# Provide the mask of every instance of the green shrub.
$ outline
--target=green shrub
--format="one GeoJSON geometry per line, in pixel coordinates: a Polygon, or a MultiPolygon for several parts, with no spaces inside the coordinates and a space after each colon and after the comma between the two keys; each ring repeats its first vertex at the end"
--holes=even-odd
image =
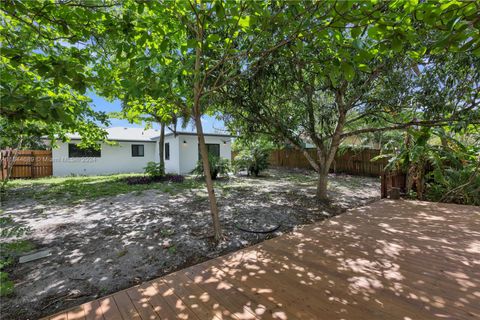
{"type": "Polygon", "coordinates": [[[443,128],[408,129],[406,136],[407,143],[401,144],[395,153],[382,155],[374,158],[389,157],[389,162],[385,170],[401,171],[407,175],[407,182],[406,191],[408,197],[438,202],[446,202],[470,205],[480,205],[480,156],[480,148],[478,144],[468,145],[461,142],[451,134],[446,134],[443,128]],[[436,139],[444,142],[438,145],[431,142],[436,139]],[[408,185],[409,180],[414,181],[415,185],[408,185]]]}
{"type": "Polygon", "coordinates": [[[164,176],[165,172],[164,165],[160,163],[152,162],[148,162],[147,165],[144,169],[146,174],[152,177],[159,177],[164,176]]]}
{"type": "Polygon", "coordinates": [[[271,148],[262,143],[254,142],[243,146],[234,160],[234,164],[236,171],[243,169],[247,170],[248,174],[250,174],[257,176],[261,173],[260,172],[268,168],[268,160],[271,150],[271,148]]]}
{"type": "Polygon", "coordinates": [[[435,165],[433,171],[429,173],[427,177],[426,198],[431,201],[448,202],[469,205],[480,205],[480,148],[471,147],[455,152],[443,152],[439,158],[440,165],[435,165]]]}
{"type": "MultiPolygon", "coordinates": [[[[209,154],[208,159],[210,165],[211,177],[214,181],[220,175],[227,175],[231,168],[229,159],[221,158],[209,154]]],[[[196,166],[192,172],[194,174],[203,176],[204,174],[203,163],[201,158],[197,163],[196,166]]]]}

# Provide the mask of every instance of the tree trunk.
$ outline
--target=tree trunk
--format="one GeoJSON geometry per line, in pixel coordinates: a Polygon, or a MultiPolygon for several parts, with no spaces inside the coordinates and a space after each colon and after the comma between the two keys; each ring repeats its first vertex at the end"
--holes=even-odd
{"type": "Polygon", "coordinates": [[[160,128],[159,147],[159,162],[162,169],[162,170],[161,174],[164,175],[165,173],[165,161],[164,157],[165,133],[165,125],[164,123],[160,123],[161,129],[160,128]]]}
{"type": "MultiPolygon", "coordinates": [[[[203,85],[205,82],[205,75],[202,76],[202,60],[203,30],[203,22],[200,18],[201,15],[196,15],[196,36],[197,44],[195,48],[195,65],[193,87],[193,115],[195,119],[195,125],[197,128],[198,143],[200,148],[200,154],[202,158],[203,168],[203,172],[205,176],[205,181],[207,186],[208,196],[210,203],[210,212],[212,216],[213,228],[213,236],[217,244],[222,238],[222,230],[220,226],[220,221],[217,204],[217,200],[215,197],[215,192],[213,189],[213,184],[208,156],[207,146],[205,144],[205,136],[203,135],[202,118],[202,109],[200,105],[200,101],[203,91],[203,85]]],[[[204,13],[204,3],[200,1],[200,12],[204,13]]]]}
{"type": "Polygon", "coordinates": [[[328,169],[326,172],[323,169],[318,172],[318,177],[316,195],[317,199],[323,201],[328,201],[327,187],[328,183],[328,169]]]}
{"type": "Polygon", "coordinates": [[[195,118],[196,128],[199,142],[200,152],[202,160],[207,190],[210,203],[210,208],[212,219],[213,224],[214,236],[215,241],[220,242],[222,235],[219,217],[219,213],[215,196],[211,174],[211,170],[210,165],[208,159],[208,152],[206,147],[200,115],[196,111],[195,118]]]}
{"type": "MultiPolygon", "coordinates": [[[[203,91],[203,86],[205,78],[201,75],[202,64],[201,60],[202,56],[202,46],[204,39],[204,35],[203,22],[199,15],[197,15],[196,28],[196,36],[197,44],[195,50],[194,84],[194,92],[193,96],[194,100],[193,111],[199,143],[201,157],[202,159],[205,178],[210,204],[210,209],[212,218],[214,235],[214,240],[218,243],[222,237],[218,208],[214,191],[210,165],[208,159],[208,153],[205,141],[201,119],[202,111],[200,103],[203,91]]],[[[200,12],[204,13],[204,3],[200,1],[200,12]]]]}

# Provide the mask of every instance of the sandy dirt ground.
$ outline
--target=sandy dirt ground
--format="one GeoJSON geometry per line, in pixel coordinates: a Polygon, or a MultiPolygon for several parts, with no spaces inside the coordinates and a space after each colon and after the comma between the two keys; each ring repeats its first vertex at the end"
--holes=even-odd
{"type": "Polygon", "coordinates": [[[119,195],[70,205],[59,201],[58,205],[45,205],[30,199],[17,199],[6,204],[4,212],[32,230],[25,238],[32,242],[37,250],[51,250],[51,255],[42,259],[22,264],[16,263],[8,270],[15,283],[14,295],[2,299],[1,308],[2,319],[35,319],[143,282],[284,233],[300,225],[312,223],[340,213],[346,209],[374,201],[380,197],[379,179],[341,175],[330,175],[329,195],[333,202],[328,205],[320,204],[315,200],[315,175],[308,171],[288,171],[270,170],[262,177],[257,178],[242,176],[231,177],[218,182],[216,190],[225,240],[215,246],[211,239],[211,222],[207,194],[203,189],[193,189],[174,194],[163,193],[157,189],[119,195]],[[248,232],[274,230],[267,233],[248,232]]]}

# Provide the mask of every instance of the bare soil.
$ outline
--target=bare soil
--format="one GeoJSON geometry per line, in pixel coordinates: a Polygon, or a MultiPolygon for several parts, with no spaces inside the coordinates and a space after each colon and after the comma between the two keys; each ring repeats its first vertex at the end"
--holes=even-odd
{"type": "Polygon", "coordinates": [[[316,175],[310,171],[269,170],[264,176],[258,178],[238,176],[218,181],[216,187],[225,240],[216,246],[211,239],[211,224],[207,194],[203,189],[192,189],[173,194],[165,193],[159,190],[149,190],[96,199],[73,205],[64,204],[46,205],[31,199],[15,199],[7,203],[3,210],[17,221],[31,227],[32,231],[25,238],[34,243],[36,250],[51,250],[52,256],[22,264],[16,263],[8,271],[15,284],[15,294],[1,300],[1,314],[3,319],[33,319],[53,313],[192,265],[285,233],[300,225],[312,223],[340,213],[349,208],[362,205],[380,198],[379,179],[344,175],[331,175],[329,187],[330,205],[318,203],[315,198],[316,175]]]}

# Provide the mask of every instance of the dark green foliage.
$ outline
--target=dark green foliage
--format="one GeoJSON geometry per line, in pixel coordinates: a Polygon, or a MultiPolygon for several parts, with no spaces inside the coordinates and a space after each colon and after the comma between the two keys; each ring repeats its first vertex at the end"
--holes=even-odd
{"type": "Polygon", "coordinates": [[[164,166],[162,163],[158,163],[154,162],[150,161],[152,162],[148,162],[146,167],[144,169],[146,174],[152,177],[160,177],[164,175],[165,173],[164,166]]]}
{"type": "Polygon", "coordinates": [[[249,175],[251,174],[255,176],[258,176],[260,172],[268,168],[269,163],[268,162],[269,156],[272,149],[271,145],[267,143],[261,141],[257,141],[252,143],[247,143],[241,146],[240,146],[238,155],[235,157],[234,164],[236,170],[246,169],[249,175]]]}
{"type": "MultiPolygon", "coordinates": [[[[399,145],[395,152],[377,157],[390,157],[386,170],[401,171],[407,175],[407,183],[406,190],[408,197],[439,202],[446,202],[470,205],[480,205],[480,146],[472,139],[472,145],[467,145],[457,140],[454,132],[445,130],[441,128],[423,128],[419,130],[412,129],[405,133],[405,143],[399,145]]],[[[461,137],[466,140],[470,137],[476,137],[473,133],[462,132],[461,137]]]]}
{"type": "Polygon", "coordinates": [[[470,147],[456,152],[448,152],[444,150],[440,152],[438,160],[432,172],[427,175],[426,199],[433,201],[447,202],[470,205],[480,205],[480,147],[470,147]]]}
{"type": "MultiPolygon", "coordinates": [[[[211,177],[214,181],[220,175],[227,175],[230,170],[230,163],[228,159],[217,157],[209,154],[208,158],[210,166],[211,173],[211,177]]],[[[204,175],[203,163],[201,159],[197,162],[196,166],[192,172],[192,173],[201,176],[199,175],[204,175]]]]}
{"type": "Polygon", "coordinates": [[[184,180],[184,176],[180,175],[171,174],[167,174],[163,176],[140,176],[128,177],[124,180],[128,185],[149,184],[155,182],[167,182],[182,183],[184,180]]]}

